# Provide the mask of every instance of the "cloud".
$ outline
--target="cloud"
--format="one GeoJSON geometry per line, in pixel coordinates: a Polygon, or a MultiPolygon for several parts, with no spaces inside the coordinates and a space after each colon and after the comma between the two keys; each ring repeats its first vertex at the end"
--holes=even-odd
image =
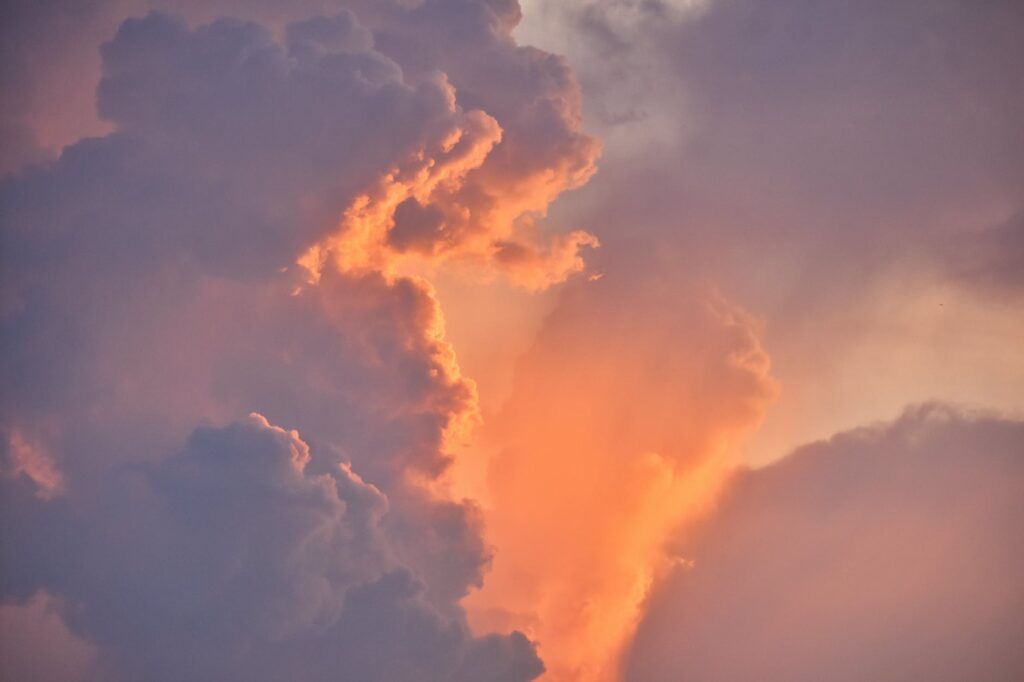
{"type": "Polygon", "coordinates": [[[487,114],[458,110],[452,88],[441,75],[412,86],[406,84],[397,63],[373,50],[354,51],[334,36],[317,34],[309,22],[290,25],[288,46],[280,46],[261,25],[234,20],[219,20],[192,32],[180,19],[153,13],[144,19],[125,21],[114,40],[103,47],[104,75],[98,90],[99,112],[123,134],[145,140],[172,159],[203,173],[203,180],[263,219],[258,224],[223,225],[214,233],[228,245],[245,236],[255,253],[270,249],[288,265],[301,250],[337,229],[338,216],[361,195],[381,183],[435,184],[445,181],[457,183],[467,167],[480,163],[501,131],[487,114]],[[264,246],[259,238],[276,240],[264,246]]]}
{"type": "Polygon", "coordinates": [[[686,561],[655,592],[629,656],[625,679],[650,681],[692,678],[711,680],[909,679],[1018,679],[1024,669],[1020,648],[1020,615],[1024,600],[1019,578],[1024,565],[1017,529],[1022,512],[1024,422],[932,404],[908,409],[897,421],[853,430],[801,448],[775,465],[741,474],[732,483],[718,509],[696,527],[679,538],[677,551],[686,561]]]}
{"type": "MultiPolygon", "coordinates": [[[[533,643],[520,633],[471,633],[459,601],[481,583],[492,556],[477,504],[451,496],[445,479],[457,448],[479,422],[475,385],[460,372],[431,282],[414,273],[445,267],[542,289],[583,268],[577,247],[595,243],[586,233],[546,234],[539,221],[551,199],[590,176],[599,146],[579,130],[578,90],[563,60],[514,44],[515,5],[430,2],[414,9],[379,3],[322,16],[291,9],[269,24],[231,17],[195,24],[159,11],[120,21],[126,4],[104,4],[94,17],[97,27],[117,14],[117,32],[103,44],[96,103],[108,131],[77,141],[40,163],[23,166],[0,181],[3,215],[0,312],[3,521],[2,599],[11,610],[52,597],[69,633],[95,651],[99,672],[81,671],[88,679],[246,679],[529,680],[543,671],[533,643]],[[461,17],[455,58],[437,47],[410,53],[405,44],[432,45],[452,17],[461,17]],[[504,75],[492,82],[460,64],[464,55],[504,75]]],[[[39,6],[22,21],[57,22],[56,8],[39,6]]]]}
{"type": "Polygon", "coordinates": [[[906,404],[937,398],[1021,410],[1020,299],[1017,226],[1024,194],[1024,143],[1017,122],[1024,114],[1020,69],[1022,4],[1008,0],[978,3],[967,0],[882,2],[717,0],[703,3],[535,0],[520,35],[566,52],[580,75],[589,123],[607,144],[601,172],[577,194],[560,203],[557,220],[593,226],[607,253],[647,250],[661,259],[633,258],[639,268],[658,267],[666,279],[684,272],[717,282],[730,297],[767,320],[765,341],[785,394],[752,445],[752,457],[767,462],[797,445],[894,412],[906,404]]]}
{"type": "MultiPolygon", "coordinates": [[[[267,192],[266,221],[273,215],[277,223],[246,232],[249,237],[284,239],[280,225],[291,220],[286,247],[310,246],[337,226],[338,208],[373,202],[375,215],[357,228],[343,225],[335,241],[348,244],[341,261],[355,267],[410,260],[454,260],[486,271],[502,265],[494,253],[509,241],[539,255],[529,272],[522,265],[508,276],[557,282],[582,268],[582,261],[547,257],[557,236],[527,229],[559,193],[579,186],[593,174],[600,145],[580,130],[579,90],[565,61],[536,49],[517,46],[511,36],[519,11],[476,0],[433,0],[411,8],[402,3],[328,3],[336,14],[321,17],[308,2],[290,5],[218,3],[230,11],[271,21],[269,26],[241,19],[217,19],[192,32],[177,16],[155,13],[124,23],[104,51],[96,127],[107,123],[123,132],[133,132],[202,164],[226,198],[249,189],[267,192]],[[387,240],[396,204],[413,197],[444,216],[432,233],[413,240],[387,240]],[[301,217],[283,206],[283,199],[301,204],[301,217]],[[285,36],[284,45],[273,39],[271,27],[285,36]],[[345,4],[358,8],[358,19],[345,4]]],[[[124,14],[156,7],[207,18],[212,8],[190,4],[109,0],[85,15],[89,35],[116,28],[124,14]]],[[[11,46],[19,62],[44,63],[31,86],[45,89],[47,98],[61,100],[62,93],[49,85],[51,61],[87,82],[95,76],[90,59],[67,64],[58,55],[44,61],[36,44],[19,42],[11,46]]],[[[21,24],[46,25],[58,8],[24,6],[16,17],[21,24]]]]}
{"type": "Polygon", "coordinates": [[[785,257],[804,296],[825,296],[849,279],[884,271],[898,252],[903,263],[949,275],[930,247],[935,240],[986,238],[986,228],[998,226],[1019,211],[1024,168],[1015,122],[1024,110],[1020,74],[1010,66],[1024,57],[1015,33],[1024,20],[1019,3],[953,1],[940,4],[916,0],[899,3],[785,2],[768,5],[747,0],[724,0],[679,8],[668,2],[628,3],[583,0],[567,3],[533,3],[561,37],[549,41],[568,50],[581,75],[595,126],[610,142],[609,173],[590,186],[594,215],[609,215],[599,226],[610,234],[631,230],[659,237],[685,255],[692,268],[711,264],[720,276],[740,281],[763,280],[771,259],[785,257]],[[636,81],[612,76],[624,68],[641,73],[636,81]],[[808,286],[823,279],[832,280],[828,288],[808,286]],[[640,108],[624,117],[622,107],[640,108]]]}
{"type": "MultiPolygon", "coordinates": [[[[366,397],[365,386],[382,387],[366,375],[356,398],[354,374],[427,372],[382,389],[392,395],[441,383],[450,388],[441,411],[472,412],[472,386],[459,376],[441,330],[441,317],[429,286],[420,280],[394,277],[387,237],[393,230],[393,210],[414,200],[436,216],[442,211],[431,201],[465,189],[466,174],[485,160],[500,131],[495,118],[479,110],[464,112],[449,81],[434,69],[411,85],[396,62],[373,49],[351,13],[293,23],[288,46],[279,45],[261,25],[227,18],[193,30],[172,15],[156,14],[126,21],[106,47],[98,105],[117,132],[74,144],[55,162],[8,179],[0,191],[5,209],[4,249],[6,377],[18,401],[7,406],[31,430],[47,431],[39,412],[117,402],[134,411],[153,400],[174,417],[185,411],[165,448],[201,417],[227,418],[254,405],[209,413],[226,399],[246,403],[237,384],[244,382],[275,401],[269,378],[304,345],[301,334],[288,341],[293,351],[287,359],[280,348],[287,323],[317,328],[317,352],[327,353],[326,320],[361,316],[367,326],[340,324],[357,337],[335,373],[345,377],[354,412],[362,415],[366,404],[391,418],[402,411],[366,397]],[[267,336],[227,323],[221,329],[186,333],[207,335],[203,343],[177,344],[168,328],[216,318],[222,305],[267,336]],[[269,344],[249,357],[266,371],[225,376],[235,356],[263,340],[269,344]],[[395,308],[396,322],[348,293],[358,290],[395,308]],[[311,253],[318,257],[304,261],[325,284],[313,288],[296,260],[311,253]],[[391,332],[422,337],[410,345],[381,338],[391,332]],[[161,364],[139,356],[144,347],[161,354],[161,364]],[[423,366],[411,357],[421,349],[431,357],[423,366]],[[137,384],[144,374],[161,392],[137,384]],[[408,363],[380,364],[406,354],[408,363]],[[254,284],[260,293],[243,291],[243,283],[254,284]],[[333,301],[317,292],[334,288],[333,301]],[[360,34],[349,42],[338,31],[360,34]]],[[[581,266],[575,245],[594,242],[580,233],[555,240],[554,258],[539,241],[509,242],[505,233],[499,245],[488,235],[476,246],[505,253],[517,243],[523,257],[492,259],[535,287],[549,284],[581,266]]],[[[540,52],[518,50],[507,36],[478,44],[480,51],[499,50],[505,62],[538,60],[540,52]]],[[[423,430],[444,431],[448,420],[422,401],[415,416],[423,430]]],[[[572,121],[563,121],[562,132],[585,147],[572,121]]],[[[435,434],[423,450],[434,449],[441,436],[435,434]]],[[[349,429],[367,422],[353,417],[349,429]]],[[[532,71],[541,79],[544,62],[532,71]]],[[[305,412],[329,410],[322,404],[305,412]]]]}
{"type": "Polygon", "coordinates": [[[0,606],[0,673],[5,679],[20,680],[37,680],[41,682],[85,682],[94,671],[96,653],[94,648],[71,633],[64,623],[60,614],[62,604],[45,594],[40,594],[24,605],[18,606],[0,606]]]}
{"type": "Polygon", "coordinates": [[[1001,224],[986,227],[975,233],[960,236],[945,242],[939,242],[935,247],[936,257],[942,260],[953,278],[966,285],[976,287],[989,294],[1013,296],[1019,289],[1024,277],[1024,264],[1021,260],[1024,256],[1024,209],[1001,224]]]}
{"type": "MultiPolygon", "coordinates": [[[[581,132],[581,99],[575,79],[564,59],[529,47],[518,46],[510,35],[520,16],[517,3],[435,0],[409,6],[402,3],[355,3],[374,34],[375,46],[399,64],[408,82],[417,83],[433,78],[434,69],[441,69],[458,94],[459,101],[488,113],[500,124],[500,138],[493,129],[480,133],[489,146],[485,149],[467,149],[455,183],[432,172],[414,179],[389,178],[369,200],[369,205],[348,216],[350,239],[343,234],[331,245],[343,263],[358,266],[368,259],[400,260],[424,258],[461,261],[473,265],[488,263],[529,288],[545,288],[584,268],[577,254],[581,246],[596,246],[593,237],[577,230],[571,236],[545,235],[536,229],[536,218],[542,216],[557,195],[584,184],[594,172],[600,146],[595,139],[581,132]],[[429,216],[424,225],[412,218],[414,207],[421,206],[420,217],[429,216]],[[521,256],[512,263],[504,255],[513,247],[521,256]]],[[[447,144],[466,148],[467,139],[455,136],[447,144]]]]}
{"type": "Polygon", "coordinates": [[[566,288],[556,308],[546,320],[533,345],[517,364],[511,395],[504,408],[487,422],[482,440],[492,451],[488,529],[496,548],[493,570],[481,591],[468,599],[471,617],[482,627],[520,628],[538,640],[551,680],[614,680],[619,653],[634,627],[649,585],[663,567],[661,547],[669,532],[708,502],[734,459],[741,437],[757,423],[777,390],[760,343],[758,322],[713,291],[692,283],[686,288],[612,268],[602,278],[566,288]]]}
{"type": "Polygon", "coordinates": [[[72,141],[82,132],[94,133],[98,123],[92,113],[95,79],[66,78],[66,66],[75,65],[78,74],[83,67],[95,69],[97,65],[96,45],[106,37],[94,29],[106,20],[105,3],[95,2],[11,0],[0,9],[0,41],[3,45],[0,63],[0,89],[4,94],[0,107],[0,174],[10,173],[27,164],[45,161],[57,152],[56,145],[72,141]],[[61,50],[52,49],[57,43],[61,50]]]}
{"type": "Polygon", "coordinates": [[[109,468],[95,498],[73,497],[51,502],[36,501],[30,513],[47,518],[46,526],[25,527],[24,490],[9,482],[3,496],[14,516],[5,515],[4,542],[19,558],[5,560],[4,586],[24,592],[57,588],[72,605],[66,616],[74,631],[86,634],[102,655],[103,679],[179,679],[216,680],[239,675],[259,681],[299,675],[306,679],[426,680],[461,679],[480,667],[480,650],[491,652],[483,679],[529,680],[542,669],[524,637],[474,639],[455,608],[435,605],[422,582],[397,560],[401,554],[384,521],[390,504],[382,492],[342,466],[321,474],[309,474],[310,450],[297,434],[272,426],[257,413],[224,428],[197,428],[182,451],[156,463],[109,468]],[[59,534],[38,533],[45,527],[65,529],[59,534]],[[71,544],[61,541],[67,532],[76,538],[71,544]]]}

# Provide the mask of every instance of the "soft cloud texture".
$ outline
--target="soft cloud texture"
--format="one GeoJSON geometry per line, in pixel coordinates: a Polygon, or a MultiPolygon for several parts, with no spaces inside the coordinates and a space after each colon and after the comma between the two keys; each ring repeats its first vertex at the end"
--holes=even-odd
{"type": "MultiPolygon", "coordinates": [[[[770,589],[740,604],[795,642],[806,632],[759,607],[813,585],[823,597],[798,613],[834,634],[833,616],[860,628],[826,642],[837,657],[868,650],[875,622],[809,569],[827,517],[856,542],[834,548],[843,579],[876,578],[862,593],[915,636],[905,652],[878,646],[877,670],[927,674],[917,650],[934,646],[969,663],[1000,617],[1012,632],[1021,590],[1003,575],[963,590],[989,611],[933,594],[994,565],[1018,568],[1000,520],[1015,515],[1010,456],[987,468],[958,452],[1019,450],[1017,423],[934,408],[912,411],[895,424],[841,437],[766,471],[743,474],[704,530],[684,535],[681,556],[698,562],[659,581],[677,562],[663,545],[708,508],[758,423],[754,459],[777,458],[792,445],[933,396],[1024,408],[1020,299],[1022,188],[1021,3],[1003,1],[532,0],[524,27],[516,0],[16,0],[3,6],[0,126],[0,380],[0,622],[24,647],[17,675],[110,680],[337,679],[525,682],[547,669],[552,682],[614,680],[637,622],[645,622],[626,668],[638,680],[702,670],[736,628],[729,595],[749,588],[750,565],[780,566],[770,589]],[[773,548],[809,536],[807,554],[775,556],[757,543],[765,523],[790,508],[773,548]],[[485,372],[489,403],[459,366],[444,315],[485,372]],[[693,602],[719,618],[693,621],[687,582],[698,576],[706,594],[693,602]],[[61,643],[66,668],[35,654],[41,637],[61,643]],[[521,44],[526,35],[570,53],[584,91],[565,58],[521,44]],[[585,116],[609,147],[597,176],[598,140],[582,130],[585,116]],[[819,467],[837,501],[813,499],[819,467]],[[908,565],[933,581],[909,584],[895,570],[908,565]],[[918,531],[934,562],[908,554],[918,531]],[[791,485],[789,471],[807,466],[811,486],[791,485]],[[976,630],[951,631],[943,607],[976,630]],[[897,544],[874,533],[891,516],[897,544]],[[949,511],[928,493],[968,502],[949,511]],[[571,279],[561,291],[526,297],[571,279]]],[[[794,647],[765,646],[732,662],[800,676],[812,664],[794,647]]],[[[1014,669],[1008,654],[970,672],[1014,669]]]]}
{"type": "Polygon", "coordinates": [[[71,605],[66,617],[76,631],[86,633],[101,654],[102,679],[219,680],[240,676],[256,680],[302,679],[429,680],[527,680],[542,669],[525,637],[474,639],[445,595],[429,595],[424,584],[400,561],[402,552],[383,521],[389,510],[387,497],[343,466],[328,474],[309,474],[310,450],[296,433],[278,429],[256,414],[226,427],[196,429],[183,450],[157,463],[113,468],[93,498],[70,497],[51,502],[25,500],[28,483],[16,480],[5,483],[4,539],[10,553],[3,562],[3,585],[18,595],[58,587],[71,605]]]}
{"type": "MultiPolygon", "coordinates": [[[[1024,160],[1021,33],[1024,17],[1017,2],[884,2],[713,0],[706,2],[533,1],[519,35],[568,54],[580,74],[588,119],[607,144],[601,174],[555,209],[556,222],[593,224],[609,263],[681,293],[692,279],[706,279],[767,321],[760,342],[770,352],[781,395],[746,454],[754,462],[777,459],[794,446],[937,396],[1017,410],[1024,408],[1019,234],[1024,160]]],[[[774,510],[770,502],[750,512],[737,540],[749,561],[712,565],[693,588],[680,588],[686,571],[653,595],[627,679],[783,679],[882,678],[886,659],[901,667],[895,679],[931,678],[931,669],[913,669],[915,652],[944,642],[936,632],[964,615],[1002,639],[1002,664],[1012,652],[1005,639],[1020,628],[989,592],[987,604],[1001,613],[989,621],[958,601],[952,619],[934,611],[937,631],[907,617],[899,638],[909,640],[908,652],[865,648],[853,663],[835,627],[824,627],[821,651],[843,661],[842,670],[802,670],[795,658],[818,645],[815,640],[786,658],[797,637],[815,632],[788,621],[777,624],[757,609],[776,598],[815,599],[800,593],[808,568],[786,554],[787,522],[780,520],[775,543],[760,545],[758,519],[774,510]],[[790,571],[754,583],[758,563],[774,561],[790,571]],[[691,600],[719,619],[705,624],[691,600]],[[731,607],[731,596],[743,590],[747,600],[731,607]]],[[[987,561],[1011,535],[960,536],[948,539],[948,573],[936,568],[938,583],[917,585],[919,603],[942,599],[944,583],[960,585],[954,562],[960,544],[987,561]]],[[[866,515],[882,528],[887,517],[871,508],[876,494],[899,524],[899,494],[880,483],[849,499],[849,524],[866,515]]],[[[793,533],[828,513],[830,499],[795,515],[793,533]]],[[[733,527],[709,521],[706,545],[727,547],[733,527]]],[[[1010,577],[1020,562],[1007,569],[999,589],[1019,608],[1020,585],[1010,577]]],[[[951,523],[985,525],[960,507],[949,511],[951,523]]],[[[965,639],[934,660],[946,663],[972,645],[965,639]]],[[[904,584],[894,580],[876,606],[882,611],[904,584]]],[[[998,511],[1004,528],[1021,515],[1019,508],[998,511]]],[[[870,639],[874,622],[865,614],[856,636],[870,639]]],[[[1019,430],[999,447],[1008,452],[1021,449],[1019,430]]],[[[798,489],[781,491],[775,505],[785,508],[798,489]]],[[[677,333],[679,353],[694,334],[688,328],[677,333]]],[[[670,354],[653,353],[660,368],[671,367],[670,354]]],[[[746,509],[741,485],[731,505],[746,509]]],[[[587,480],[579,464],[565,478],[587,480]]],[[[888,464],[880,464],[869,475],[888,477],[888,464]]],[[[985,664],[960,678],[985,677],[985,664]]],[[[918,541],[909,530],[901,539],[910,548],[918,541]]],[[[618,424],[626,408],[601,424],[618,424]]],[[[858,575],[856,565],[833,580],[858,575]]]]}
{"type": "Polygon", "coordinates": [[[705,505],[734,461],[737,443],[759,420],[776,393],[754,319],[715,293],[694,284],[687,288],[610,269],[601,279],[568,286],[529,350],[517,365],[511,395],[503,410],[489,420],[484,433],[485,446],[492,448],[488,529],[497,549],[493,570],[480,593],[469,598],[471,614],[480,625],[521,628],[538,639],[551,680],[615,680],[619,652],[634,627],[649,585],[664,567],[662,545],[670,531],[705,505]]]}
{"type": "MultiPolygon", "coordinates": [[[[266,25],[237,20],[215,21],[192,36],[180,20],[154,17],[122,26],[120,39],[105,49],[98,115],[122,131],[131,129],[171,144],[180,154],[219,154],[218,148],[232,144],[232,158],[243,163],[241,184],[273,185],[275,198],[290,185],[303,193],[303,230],[288,232],[294,242],[337,225],[336,204],[376,203],[377,218],[349,238],[345,263],[376,267],[395,258],[458,259],[484,272],[503,263],[510,248],[521,255],[508,273],[534,289],[549,285],[582,268],[582,261],[564,256],[565,250],[593,244],[593,238],[578,230],[564,236],[543,234],[535,222],[559,193],[584,183],[594,171],[598,142],[580,131],[580,96],[572,73],[562,58],[516,44],[510,34],[520,16],[516,4],[455,0],[434,0],[413,6],[401,2],[255,3],[194,3],[112,0],[82,9],[63,2],[13,4],[6,25],[23,27],[27,37],[8,41],[10,89],[21,107],[9,115],[12,140],[8,169],[42,156],[15,153],[14,146],[34,145],[37,137],[48,137],[50,146],[73,142],[74,123],[91,117],[92,88],[55,86],[57,80],[91,83],[100,75],[94,52],[126,15],[161,7],[211,22],[222,11],[263,20],[266,25]],[[410,238],[408,226],[391,239],[394,205],[407,198],[426,203],[442,221],[410,238]],[[60,35],[75,22],[82,27],[64,51],[45,50],[41,41],[47,30],[60,35]],[[69,111],[69,121],[54,123],[35,114],[38,100],[53,100],[52,109],[69,111]],[[443,122],[444,110],[455,106],[453,84],[467,113],[443,122]],[[418,90],[416,101],[401,104],[402,89],[418,90]],[[324,182],[331,185],[331,199],[313,197],[324,182]],[[377,180],[372,183],[358,175],[371,169],[377,180]],[[534,265],[523,269],[524,253],[534,265]],[[271,131],[267,125],[292,123],[271,131]],[[282,46],[271,35],[283,35],[282,46]]],[[[104,120],[78,126],[85,134],[103,130],[104,120]]]]}
{"type": "Polygon", "coordinates": [[[1024,552],[1019,531],[1024,512],[1024,422],[970,413],[937,404],[911,408],[894,422],[859,429],[801,448],[777,464],[739,475],[711,516],[682,537],[676,549],[683,562],[653,596],[630,655],[624,679],[648,682],[685,679],[844,680],[1017,680],[1024,672],[1022,649],[1024,552]]]}
{"type": "MultiPolygon", "coordinates": [[[[583,84],[588,121],[607,144],[602,172],[578,194],[560,203],[555,219],[591,225],[609,253],[645,248],[661,254],[663,277],[700,273],[768,321],[764,339],[785,394],[759,434],[754,455],[759,462],[779,456],[796,445],[936,397],[1024,410],[1024,365],[1017,349],[1022,332],[1020,219],[1024,189],[1024,85],[1022,81],[1024,5],[1013,0],[906,0],[887,2],[714,0],[710,2],[571,0],[529,2],[520,35],[568,54],[583,84]]],[[[649,269],[650,259],[630,259],[649,269]]]]}
{"type": "MultiPolygon", "coordinates": [[[[475,386],[459,370],[431,283],[413,273],[452,264],[482,278],[504,277],[531,288],[543,288],[584,267],[575,246],[594,242],[587,234],[546,235],[537,222],[554,196],[590,177],[598,145],[579,131],[579,92],[563,60],[516,46],[509,33],[519,14],[486,2],[430,2],[415,10],[380,3],[320,16],[296,6],[261,23],[228,17],[198,24],[160,11],[122,21],[102,48],[96,105],[110,132],[75,142],[56,156],[24,167],[2,179],[2,424],[3,545],[0,573],[5,609],[33,609],[46,598],[62,605],[53,618],[94,655],[77,672],[86,679],[311,679],[524,681],[544,670],[523,634],[471,634],[459,602],[482,578],[491,558],[478,506],[448,494],[445,477],[455,451],[479,421],[475,386]],[[458,60],[440,50],[408,55],[416,31],[441,31],[452,16],[468,17],[451,49],[465,49],[509,76],[492,82],[455,71],[458,60]]],[[[63,20],[60,3],[19,8],[22,23],[63,20]]],[[[89,15],[100,25],[133,5],[111,2],[89,15]]],[[[14,45],[31,79],[37,44],[14,45]]]]}
{"type": "Polygon", "coordinates": [[[74,635],[65,625],[60,602],[41,592],[26,604],[0,606],[0,675],[9,680],[34,680],[40,682],[83,682],[95,673],[95,649],[74,635]]]}
{"type": "MultiPolygon", "coordinates": [[[[437,0],[420,4],[365,2],[365,13],[380,49],[396,60],[413,82],[429,77],[431,68],[440,68],[448,75],[466,106],[477,107],[498,118],[502,129],[502,141],[479,167],[468,173],[465,184],[453,193],[442,192],[431,198],[438,223],[405,248],[438,253],[468,249],[496,255],[499,265],[511,261],[519,266],[511,271],[520,274],[530,286],[540,288],[554,280],[543,275],[547,266],[560,278],[581,268],[583,264],[558,252],[595,243],[590,235],[577,231],[549,243],[530,237],[534,224],[532,217],[543,213],[551,201],[564,190],[582,185],[593,173],[599,147],[596,140],[580,132],[581,98],[572,72],[563,58],[533,48],[516,45],[510,34],[521,16],[516,1],[468,2],[464,0],[437,0]],[[532,270],[522,273],[524,261],[537,262],[532,270]],[[518,254],[513,260],[506,256],[511,250],[518,254]]],[[[401,247],[392,240],[391,248],[401,247]]]]}

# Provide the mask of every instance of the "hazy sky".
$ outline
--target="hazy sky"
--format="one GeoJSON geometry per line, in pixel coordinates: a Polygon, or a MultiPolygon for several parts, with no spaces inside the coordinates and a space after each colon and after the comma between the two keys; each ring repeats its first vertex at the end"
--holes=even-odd
{"type": "Polygon", "coordinates": [[[0,372],[0,678],[16,680],[599,682],[678,680],[1021,680],[1024,670],[1024,146],[1024,3],[998,0],[15,0],[0,8],[0,372]]]}

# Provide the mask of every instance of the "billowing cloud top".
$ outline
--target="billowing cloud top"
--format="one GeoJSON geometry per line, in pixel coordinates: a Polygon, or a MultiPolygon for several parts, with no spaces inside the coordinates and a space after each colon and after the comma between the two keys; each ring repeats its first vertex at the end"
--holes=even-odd
{"type": "Polygon", "coordinates": [[[1024,173],[1023,3],[1015,0],[528,0],[536,18],[524,25],[517,0],[10,0],[0,11],[0,678],[92,681],[527,682],[706,679],[1021,679],[1021,422],[1008,414],[1024,406],[1021,297],[1024,173]],[[837,435],[762,470],[736,469],[744,455],[761,463],[804,443],[934,397],[1006,408],[1002,416],[928,405],[889,423],[837,435]],[[519,43],[529,34],[569,49],[583,86],[561,56],[519,43]],[[605,171],[595,176],[600,143],[582,129],[585,91],[588,125],[607,141],[605,171]],[[480,383],[463,376],[454,346],[480,383]]]}
{"type": "MultiPolygon", "coordinates": [[[[285,432],[257,414],[222,428],[206,427],[195,430],[184,449],[161,461],[110,470],[89,501],[73,495],[46,503],[34,498],[26,479],[4,483],[4,543],[17,556],[5,556],[2,576],[6,590],[25,595],[41,587],[68,599],[67,621],[100,650],[101,679],[229,679],[239,676],[256,680],[352,678],[370,680],[517,680],[533,678],[541,668],[524,636],[471,638],[442,589],[434,593],[400,556],[411,549],[385,519],[390,513],[388,497],[343,466],[322,475],[309,473],[310,450],[296,432],[285,432]]],[[[434,532],[457,532],[466,510],[429,508],[425,509],[434,532]]]]}
{"type": "MultiPolygon", "coordinates": [[[[3,215],[3,555],[2,596],[60,612],[70,637],[95,653],[83,675],[90,679],[192,679],[529,680],[543,671],[532,644],[520,633],[478,636],[470,632],[458,602],[480,579],[490,557],[475,504],[450,498],[439,485],[457,443],[477,421],[476,387],[460,375],[430,283],[409,274],[449,263],[483,277],[501,276],[529,288],[544,288],[583,268],[578,247],[597,242],[584,232],[545,235],[535,222],[556,195],[585,181],[593,171],[599,145],[579,130],[580,92],[561,58],[517,45],[510,34],[519,17],[516,3],[444,0],[421,3],[373,3],[269,25],[231,17],[197,24],[161,11],[126,19],[102,48],[96,106],[112,132],[67,146],[58,158],[23,166],[0,184],[3,215]]],[[[58,8],[18,6],[15,18],[27,25],[58,8]]],[[[13,48],[27,65],[34,46],[18,42],[13,48]]]]}

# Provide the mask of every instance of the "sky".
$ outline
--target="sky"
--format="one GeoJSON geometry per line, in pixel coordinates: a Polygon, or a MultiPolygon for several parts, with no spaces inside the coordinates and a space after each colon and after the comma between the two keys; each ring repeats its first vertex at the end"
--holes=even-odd
{"type": "Polygon", "coordinates": [[[273,0],[12,0],[0,13],[0,678],[31,681],[620,682],[772,680],[1018,680],[1024,677],[1024,107],[1024,5],[1014,0],[273,0]]]}

